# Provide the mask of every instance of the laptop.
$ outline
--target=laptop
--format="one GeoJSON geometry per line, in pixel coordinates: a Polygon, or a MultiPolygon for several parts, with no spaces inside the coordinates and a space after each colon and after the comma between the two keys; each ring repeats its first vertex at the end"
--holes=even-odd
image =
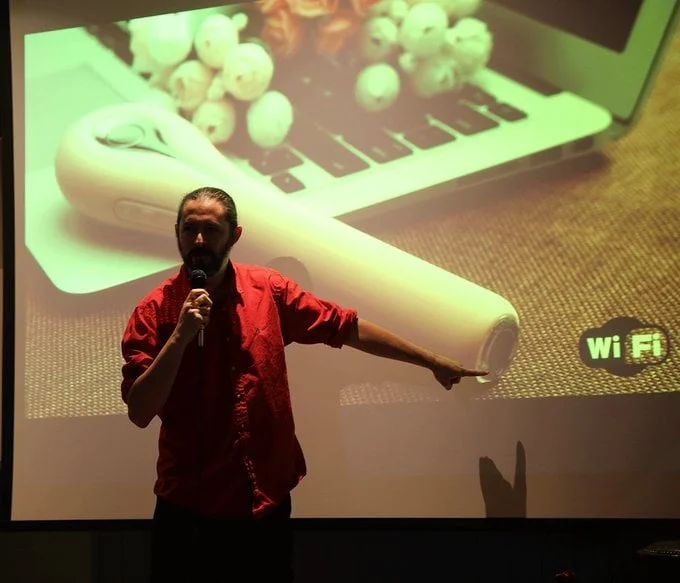
{"type": "MultiPolygon", "coordinates": [[[[432,97],[416,96],[402,73],[401,91],[391,107],[376,114],[359,106],[353,89],[359,65],[351,58],[328,60],[309,53],[289,62],[277,61],[270,89],[286,94],[293,108],[293,123],[283,143],[269,150],[255,145],[244,127],[249,103],[236,100],[237,127],[230,141],[215,146],[243,173],[320,215],[351,223],[434,203],[438,197],[456,197],[468,187],[598,151],[634,127],[676,22],[679,4],[673,0],[596,0],[585,2],[531,0],[487,0],[470,16],[486,23],[494,41],[489,60],[461,88],[432,97]]],[[[114,227],[94,225],[75,216],[55,177],[54,162],[59,144],[70,127],[85,115],[109,105],[154,99],[160,95],[146,74],[133,68],[130,20],[32,34],[25,38],[26,170],[26,240],[30,251],[53,284],[66,293],[90,294],[174,268],[177,262],[172,245],[148,237],[136,227],[122,237],[114,227]],[[44,95],[50,95],[50,108],[45,108],[44,95]]],[[[211,14],[248,14],[247,41],[261,42],[262,22],[258,2],[192,10],[186,13],[195,28],[211,14]]],[[[175,210],[178,200],[169,200],[167,211],[175,210]]]]}

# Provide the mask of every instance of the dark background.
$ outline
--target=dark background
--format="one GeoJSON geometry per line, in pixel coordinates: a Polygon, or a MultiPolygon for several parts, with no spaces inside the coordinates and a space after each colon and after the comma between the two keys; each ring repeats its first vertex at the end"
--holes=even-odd
{"type": "MultiPolygon", "coordinates": [[[[571,581],[624,583],[654,581],[679,581],[678,559],[644,556],[637,551],[654,542],[680,536],[677,524],[669,521],[550,521],[493,520],[414,522],[296,521],[295,556],[297,581],[301,583],[457,581],[466,583],[571,581]],[[556,575],[571,571],[576,578],[562,580],[556,575]]],[[[24,582],[67,583],[145,582],[148,571],[148,531],[143,523],[8,525],[0,535],[0,580],[4,583],[24,582]]]]}

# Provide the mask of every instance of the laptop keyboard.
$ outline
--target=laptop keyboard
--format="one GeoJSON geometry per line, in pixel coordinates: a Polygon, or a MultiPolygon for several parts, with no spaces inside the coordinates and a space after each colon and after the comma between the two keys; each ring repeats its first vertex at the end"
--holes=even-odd
{"type": "MultiPolygon", "coordinates": [[[[305,185],[287,172],[309,160],[337,178],[363,171],[376,164],[386,164],[466,137],[497,128],[504,123],[511,123],[527,117],[526,113],[516,106],[497,101],[495,97],[475,86],[469,84],[458,93],[427,100],[403,99],[383,114],[367,113],[354,104],[353,97],[305,74],[301,74],[297,79],[286,79],[286,87],[280,87],[293,103],[305,103],[304,108],[298,111],[286,145],[272,151],[266,151],[245,145],[244,150],[234,152],[244,157],[255,170],[271,179],[278,188],[288,193],[304,189],[305,185]]],[[[232,153],[235,144],[230,144],[232,153]]]]}
{"type": "MultiPolygon", "coordinates": [[[[245,129],[245,109],[238,112],[239,121],[236,132],[227,144],[220,148],[227,156],[239,158],[256,173],[287,194],[302,191],[307,187],[295,173],[295,169],[311,163],[332,177],[339,178],[364,172],[377,165],[385,165],[406,157],[424,155],[429,150],[525,119],[528,114],[517,105],[498,100],[495,96],[470,83],[458,91],[429,99],[420,99],[404,91],[391,107],[380,113],[368,113],[356,103],[353,93],[354,82],[348,70],[333,69],[326,62],[321,68],[310,63],[309,70],[296,69],[274,77],[270,88],[284,93],[295,106],[295,120],[284,145],[272,150],[264,150],[251,142],[245,129]]],[[[130,65],[133,59],[128,48],[129,38],[124,30],[118,27],[93,27],[88,29],[103,45],[112,50],[130,65]]],[[[244,109],[247,104],[236,104],[244,109]]]]}

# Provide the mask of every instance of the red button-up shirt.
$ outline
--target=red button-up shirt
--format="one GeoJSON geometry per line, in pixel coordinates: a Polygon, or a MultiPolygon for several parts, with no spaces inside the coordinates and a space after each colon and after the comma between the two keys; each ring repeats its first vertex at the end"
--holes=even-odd
{"type": "MultiPolygon", "coordinates": [[[[213,305],[201,350],[195,341],[188,345],[168,399],[159,414],[161,421],[155,492],[160,497],[210,516],[259,516],[278,503],[296,486],[306,473],[305,459],[295,433],[283,346],[292,343],[324,343],[340,349],[357,317],[356,311],[322,300],[303,290],[293,281],[270,269],[231,263],[222,289],[211,294],[213,305]]],[[[135,379],[148,368],[175,328],[181,308],[191,288],[185,267],[144,297],[131,315],[122,339],[122,397],[124,402],[135,379]]]]}

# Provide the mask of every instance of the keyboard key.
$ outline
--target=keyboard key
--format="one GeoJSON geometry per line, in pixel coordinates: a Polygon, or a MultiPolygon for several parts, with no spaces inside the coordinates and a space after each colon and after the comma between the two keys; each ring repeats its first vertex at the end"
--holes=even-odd
{"type": "Polygon", "coordinates": [[[380,117],[363,110],[355,101],[353,95],[347,95],[345,90],[341,92],[328,88],[310,90],[309,100],[305,103],[305,107],[301,108],[300,115],[308,115],[319,125],[323,127],[333,134],[340,135],[347,131],[355,132],[364,131],[370,131],[376,133],[380,131],[380,117]]]}
{"type": "Polygon", "coordinates": [[[87,32],[94,36],[102,45],[112,51],[125,63],[130,66],[132,65],[134,56],[130,50],[130,37],[127,31],[119,25],[114,23],[99,25],[93,25],[86,27],[87,32]]]}
{"type": "Polygon", "coordinates": [[[298,104],[300,99],[304,99],[311,88],[319,86],[320,80],[320,76],[311,63],[305,63],[305,67],[301,69],[297,68],[283,70],[283,69],[276,70],[272,81],[272,88],[281,91],[289,97],[293,103],[298,104]]]}
{"type": "Polygon", "coordinates": [[[455,141],[456,138],[452,135],[437,127],[433,126],[428,126],[426,127],[420,128],[404,134],[404,139],[416,146],[422,149],[427,149],[451,142],[455,141]]]}
{"type": "Polygon", "coordinates": [[[327,110],[337,104],[344,106],[354,101],[353,94],[354,79],[349,77],[347,71],[339,71],[333,68],[330,69],[326,61],[321,62],[327,65],[321,68],[318,63],[305,63],[304,69],[287,70],[275,77],[272,82],[272,87],[281,91],[288,96],[297,109],[309,113],[311,109],[316,108],[327,110]]]}
{"type": "Polygon", "coordinates": [[[412,152],[408,147],[383,132],[356,131],[352,132],[344,132],[343,139],[349,144],[378,163],[382,163],[389,162],[410,155],[412,152]]]}
{"type": "Polygon", "coordinates": [[[516,121],[527,117],[526,113],[510,105],[503,103],[497,103],[488,107],[488,112],[507,121],[516,121]]]}
{"type": "Polygon", "coordinates": [[[441,106],[433,113],[434,117],[457,131],[465,135],[473,135],[499,126],[499,123],[468,107],[463,105],[455,105],[452,102],[448,108],[441,106]]]}
{"type": "Polygon", "coordinates": [[[217,145],[217,149],[227,155],[233,155],[245,160],[249,160],[257,158],[263,155],[265,151],[259,146],[255,144],[249,136],[245,121],[245,114],[237,122],[235,131],[230,140],[225,145],[217,145]]]}
{"type": "Polygon", "coordinates": [[[372,127],[377,129],[378,127],[374,120],[370,119],[367,113],[359,108],[353,101],[348,102],[348,100],[339,94],[329,90],[322,90],[318,92],[316,100],[310,106],[310,113],[318,124],[324,127],[332,133],[339,134],[348,129],[372,127]]]}
{"type": "Polygon", "coordinates": [[[429,123],[426,116],[429,106],[426,100],[412,98],[401,95],[392,106],[376,115],[376,117],[382,127],[396,133],[404,133],[408,131],[429,126],[429,123]]]}
{"type": "Polygon", "coordinates": [[[302,164],[303,160],[288,149],[283,147],[272,150],[263,150],[257,154],[250,158],[249,162],[252,167],[263,174],[268,175],[275,174],[280,172],[302,164]]]}
{"type": "Polygon", "coordinates": [[[292,175],[288,173],[284,173],[275,176],[271,178],[272,183],[284,192],[287,193],[292,193],[304,189],[304,184],[292,175]]]}
{"type": "Polygon", "coordinates": [[[289,143],[297,150],[335,177],[340,177],[363,170],[369,167],[368,163],[351,152],[345,147],[312,123],[303,119],[299,119],[294,122],[290,135],[289,143]]]}
{"type": "Polygon", "coordinates": [[[492,105],[497,102],[496,98],[491,94],[474,85],[468,84],[461,88],[461,89],[457,94],[459,99],[466,101],[475,105],[492,105]]]}
{"type": "Polygon", "coordinates": [[[424,128],[429,125],[425,112],[421,112],[413,111],[414,112],[402,113],[396,112],[393,114],[389,112],[382,114],[382,124],[384,128],[396,133],[404,133],[415,129],[424,128]]]}

